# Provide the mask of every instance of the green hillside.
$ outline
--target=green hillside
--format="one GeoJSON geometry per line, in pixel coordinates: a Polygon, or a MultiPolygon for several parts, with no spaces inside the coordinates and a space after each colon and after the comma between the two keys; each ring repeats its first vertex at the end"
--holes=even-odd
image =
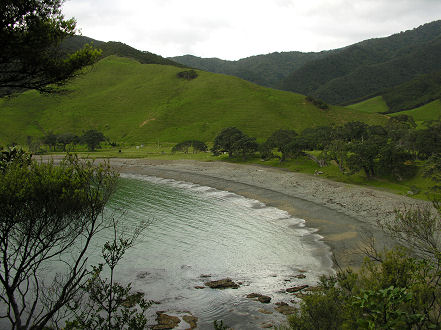
{"type": "Polygon", "coordinates": [[[81,134],[83,130],[96,129],[101,131],[112,140],[134,144],[158,141],[176,142],[188,139],[198,139],[211,142],[221,129],[230,126],[236,126],[247,134],[262,139],[267,137],[277,128],[292,128],[300,131],[307,127],[358,120],[370,123],[383,123],[385,116],[366,114],[340,107],[333,107],[325,112],[306,102],[304,96],[297,94],[265,88],[245,81],[235,77],[198,71],[199,76],[193,80],[179,79],[176,74],[183,69],[172,66],[143,64],[130,59],[110,56],[97,63],[91,71],[81,76],[67,86],[72,91],[66,95],[44,96],[32,91],[27,92],[15,98],[0,100],[0,145],[14,141],[23,143],[27,136],[39,137],[48,132],[81,134]]]}
{"type": "Polygon", "coordinates": [[[106,57],[111,55],[115,55],[121,57],[125,57],[134,59],[143,64],[154,64],[171,65],[180,67],[184,66],[181,64],[147,51],[141,51],[134,48],[123,43],[113,41],[105,42],[82,36],[74,36],[64,40],[62,44],[63,49],[68,53],[72,53],[84,47],[85,44],[93,44],[93,46],[102,50],[102,57],[106,57]]]}
{"type": "Polygon", "coordinates": [[[389,109],[387,105],[382,96],[376,96],[378,97],[371,98],[358,103],[352,104],[347,106],[347,109],[348,108],[362,112],[371,113],[381,113],[388,112],[389,109]]]}
{"type": "Polygon", "coordinates": [[[418,28],[383,38],[367,40],[347,47],[337,53],[310,62],[291,73],[282,84],[282,88],[288,90],[316,97],[333,104],[347,104],[355,100],[381,94],[384,90],[410,80],[421,74],[427,74],[441,69],[441,20],[423,25],[418,28]]]}
{"type": "Polygon", "coordinates": [[[391,114],[391,116],[404,114],[412,116],[417,124],[421,125],[425,122],[436,120],[441,120],[441,100],[436,100],[417,108],[411,110],[403,111],[391,114]]]}

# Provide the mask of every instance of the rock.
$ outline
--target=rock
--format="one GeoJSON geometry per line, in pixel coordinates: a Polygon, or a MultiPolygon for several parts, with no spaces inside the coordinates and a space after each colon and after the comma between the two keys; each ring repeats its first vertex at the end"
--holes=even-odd
{"type": "Polygon", "coordinates": [[[296,312],[296,308],[287,304],[285,305],[280,305],[276,307],[275,306],[275,310],[284,315],[288,315],[293,314],[296,312]]]}
{"type": "Polygon", "coordinates": [[[280,306],[287,306],[289,305],[285,302],[276,302],[275,305],[280,306]]]}
{"type": "Polygon", "coordinates": [[[238,284],[233,281],[229,278],[227,278],[223,279],[214,281],[205,282],[205,286],[207,286],[213,289],[220,289],[231,288],[236,289],[240,286],[238,284]]]}
{"type": "Polygon", "coordinates": [[[212,276],[209,274],[202,274],[201,273],[200,278],[208,278],[212,276]]]}
{"type": "Polygon", "coordinates": [[[262,294],[259,298],[258,296],[258,301],[262,303],[269,303],[271,301],[271,297],[263,295],[262,294]]]}
{"type": "Polygon", "coordinates": [[[261,326],[261,328],[272,328],[273,326],[273,324],[269,323],[262,323],[261,326]]]}
{"type": "Polygon", "coordinates": [[[308,285],[300,285],[302,286],[297,286],[286,289],[285,291],[289,293],[294,293],[302,290],[308,287],[308,285]]]}
{"type": "Polygon", "coordinates": [[[271,301],[271,297],[264,295],[256,293],[251,293],[247,295],[246,298],[248,298],[252,299],[257,298],[258,301],[262,303],[269,303],[271,301]]]}
{"type": "Polygon", "coordinates": [[[252,298],[250,299],[257,298],[258,298],[263,295],[256,293],[251,293],[247,295],[246,298],[252,298]]]}
{"type": "Polygon", "coordinates": [[[151,328],[154,330],[168,329],[172,329],[176,327],[181,321],[179,317],[167,315],[162,311],[157,311],[156,314],[157,314],[156,321],[159,323],[151,328]]]}
{"type": "Polygon", "coordinates": [[[273,314],[273,312],[265,309],[260,309],[257,311],[263,314],[273,314]]]}
{"type": "Polygon", "coordinates": [[[148,272],[142,272],[136,275],[138,276],[135,276],[139,279],[143,279],[150,275],[150,273],[148,272]]]}
{"type": "Polygon", "coordinates": [[[190,325],[190,330],[193,329],[197,328],[197,325],[198,317],[196,317],[192,315],[184,315],[182,319],[190,325]]]}
{"type": "Polygon", "coordinates": [[[306,275],[302,274],[298,274],[300,275],[293,276],[298,279],[302,279],[306,278],[306,275]]]}
{"type": "Polygon", "coordinates": [[[205,289],[205,286],[194,286],[195,289],[205,289]]]}

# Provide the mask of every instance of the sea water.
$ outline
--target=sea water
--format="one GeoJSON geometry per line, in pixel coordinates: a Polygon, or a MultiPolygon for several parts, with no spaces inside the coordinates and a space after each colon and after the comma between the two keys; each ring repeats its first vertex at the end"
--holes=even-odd
{"type": "MultiPolygon", "coordinates": [[[[222,319],[226,324],[237,329],[257,328],[263,323],[271,322],[275,324],[283,322],[285,317],[273,310],[275,301],[291,302],[295,297],[283,292],[287,287],[305,284],[314,285],[321,275],[332,273],[329,249],[312,229],[305,227],[305,221],[291,216],[287,212],[232,193],[190,183],[139,175],[123,174],[117,191],[109,204],[109,210],[116,214],[123,210],[121,222],[134,228],[140,222],[147,220],[150,224],[139,238],[137,244],[127,252],[116,270],[116,279],[123,283],[131,282],[134,290],[144,292],[146,298],[161,303],[150,308],[152,313],[157,310],[167,311],[171,315],[188,311],[199,318],[198,327],[202,329],[212,329],[213,321],[222,319]],[[206,281],[227,278],[242,283],[239,289],[195,289],[206,281]],[[273,299],[269,305],[245,298],[247,294],[252,292],[268,295],[273,299]],[[261,314],[262,308],[274,314],[261,314]],[[305,274],[305,278],[295,278],[300,274],[305,274]]],[[[150,315],[152,323],[155,316],[150,315]]]]}

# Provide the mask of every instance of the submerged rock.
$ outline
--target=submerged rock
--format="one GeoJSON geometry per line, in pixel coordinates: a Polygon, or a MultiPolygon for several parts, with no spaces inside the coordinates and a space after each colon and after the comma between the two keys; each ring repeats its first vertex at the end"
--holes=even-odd
{"type": "Polygon", "coordinates": [[[302,274],[298,274],[300,275],[293,276],[298,279],[302,279],[306,278],[306,275],[302,274]]]}
{"type": "Polygon", "coordinates": [[[310,287],[307,285],[300,285],[302,286],[297,286],[289,288],[288,287],[285,291],[289,293],[293,293],[298,292],[304,289],[310,287]]]}
{"type": "Polygon", "coordinates": [[[296,312],[296,308],[287,304],[288,303],[281,302],[280,303],[276,303],[277,307],[275,307],[275,310],[284,315],[290,315],[295,313],[296,312]]]}
{"type": "Polygon", "coordinates": [[[184,321],[190,325],[190,330],[193,329],[197,328],[197,325],[198,317],[191,315],[184,315],[183,318],[184,321]]]}
{"type": "Polygon", "coordinates": [[[262,294],[259,298],[258,296],[258,301],[262,303],[270,303],[271,299],[271,297],[263,295],[262,294]]]}
{"type": "Polygon", "coordinates": [[[176,316],[171,316],[166,314],[162,311],[157,311],[156,313],[157,315],[156,320],[158,324],[153,326],[152,329],[155,330],[168,329],[172,329],[176,327],[182,321],[176,316]]]}
{"type": "Polygon", "coordinates": [[[273,312],[266,309],[262,309],[264,308],[260,309],[257,311],[263,314],[273,314],[273,312]]]}
{"type": "Polygon", "coordinates": [[[205,286],[207,286],[214,289],[222,289],[229,288],[236,289],[240,286],[229,278],[226,278],[224,279],[213,281],[205,282],[205,286]]]}

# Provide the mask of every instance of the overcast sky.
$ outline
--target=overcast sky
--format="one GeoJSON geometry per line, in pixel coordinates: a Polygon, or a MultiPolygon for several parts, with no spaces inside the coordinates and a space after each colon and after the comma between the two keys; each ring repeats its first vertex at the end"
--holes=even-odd
{"type": "Polygon", "coordinates": [[[422,24],[441,19],[441,0],[68,0],[62,9],[66,17],[75,17],[83,35],[103,41],[120,41],[140,50],[149,51],[167,57],[188,54],[204,57],[215,57],[232,60],[260,54],[265,54],[277,51],[317,51],[337,48],[370,38],[387,36],[402,31],[417,27],[422,24]]]}

